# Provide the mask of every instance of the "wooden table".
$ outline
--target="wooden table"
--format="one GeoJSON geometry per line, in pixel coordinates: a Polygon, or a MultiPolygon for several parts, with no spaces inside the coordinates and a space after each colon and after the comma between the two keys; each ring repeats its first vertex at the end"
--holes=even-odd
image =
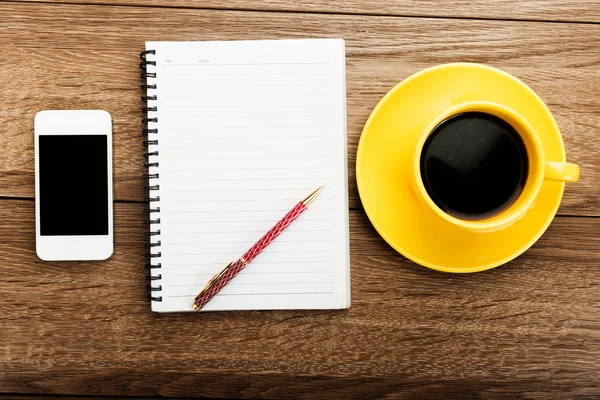
{"type": "Polygon", "coordinates": [[[600,0],[482,0],[445,2],[432,0],[263,0],[171,0],[120,0],[116,7],[108,0],[0,2],[0,379],[0,393],[123,396],[348,398],[371,396],[413,398],[600,398],[600,0]],[[352,308],[342,311],[231,312],[223,313],[159,315],[150,312],[144,264],[142,151],[138,55],[147,40],[197,40],[295,38],[344,37],[347,48],[347,71],[352,287],[352,308]],[[581,182],[568,185],[558,217],[537,244],[517,260],[489,272],[458,276],[435,272],[413,264],[392,250],[374,231],[361,208],[354,176],[355,154],[361,128],[378,99],[397,82],[422,68],[453,61],[483,62],[503,69],[525,81],[546,101],[561,127],[569,160],[582,166],[581,182]],[[49,263],[39,261],[35,255],[33,125],[34,114],[43,109],[106,109],[114,118],[115,220],[115,255],[107,262],[49,263]]]}

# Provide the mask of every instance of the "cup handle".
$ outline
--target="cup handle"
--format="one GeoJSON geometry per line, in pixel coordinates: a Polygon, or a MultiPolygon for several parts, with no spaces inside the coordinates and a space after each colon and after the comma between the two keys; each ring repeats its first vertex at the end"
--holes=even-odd
{"type": "Polygon", "coordinates": [[[579,166],[575,164],[571,163],[561,162],[555,162],[547,161],[545,164],[545,173],[544,180],[567,182],[577,182],[579,178],[580,170],[579,166]]]}

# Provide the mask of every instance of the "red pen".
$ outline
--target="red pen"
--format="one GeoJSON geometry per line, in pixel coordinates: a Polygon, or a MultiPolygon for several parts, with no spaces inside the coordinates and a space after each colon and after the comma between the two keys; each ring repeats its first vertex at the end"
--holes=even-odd
{"type": "Polygon", "coordinates": [[[199,311],[225,286],[242,270],[305,210],[313,202],[324,188],[320,187],[307,197],[298,203],[257,242],[245,253],[237,260],[228,264],[222,271],[212,277],[208,282],[205,287],[195,298],[193,304],[194,310],[199,311]]]}

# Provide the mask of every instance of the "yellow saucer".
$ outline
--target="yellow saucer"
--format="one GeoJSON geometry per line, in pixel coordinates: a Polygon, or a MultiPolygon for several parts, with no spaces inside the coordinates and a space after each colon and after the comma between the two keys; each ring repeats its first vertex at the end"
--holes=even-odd
{"type": "Polygon", "coordinates": [[[518,220],[504,229],[477,233],[460,228],[439,217],[419,199],[409,180],[410,166],[416,138],[433,119],[445,110],[460,103],[472,101],[491,101],[511,108],[525,118],[539,134],[546,160],[565,161],[565,151],[560,131],[552,115],[542,100],[526,85],[514,77],[500,70],[480,64],[458,63],[433,67],[413,75],[397,85],[383,97],[371,114],[364,127],[358,147],[356,169],[358,189],[365,210],[370,220],[381,236],[397,251],[418,264],[441,271],[460,273],[483,271],[510,261],[528,249],[544,232],[554,217],[562,199],[565,183],[545,180],[532,207],[518,220]]]}

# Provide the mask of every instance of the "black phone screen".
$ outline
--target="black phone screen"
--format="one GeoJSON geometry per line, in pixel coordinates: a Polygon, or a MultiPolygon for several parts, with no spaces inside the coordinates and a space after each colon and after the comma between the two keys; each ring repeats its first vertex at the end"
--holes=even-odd
{"type": "Polygon", "coordinates": [[[39,135],[39,181],[40,233],[44,236],[75,235],[109,235],[108,184],[108,152],[106,135],[39,135]]]}

